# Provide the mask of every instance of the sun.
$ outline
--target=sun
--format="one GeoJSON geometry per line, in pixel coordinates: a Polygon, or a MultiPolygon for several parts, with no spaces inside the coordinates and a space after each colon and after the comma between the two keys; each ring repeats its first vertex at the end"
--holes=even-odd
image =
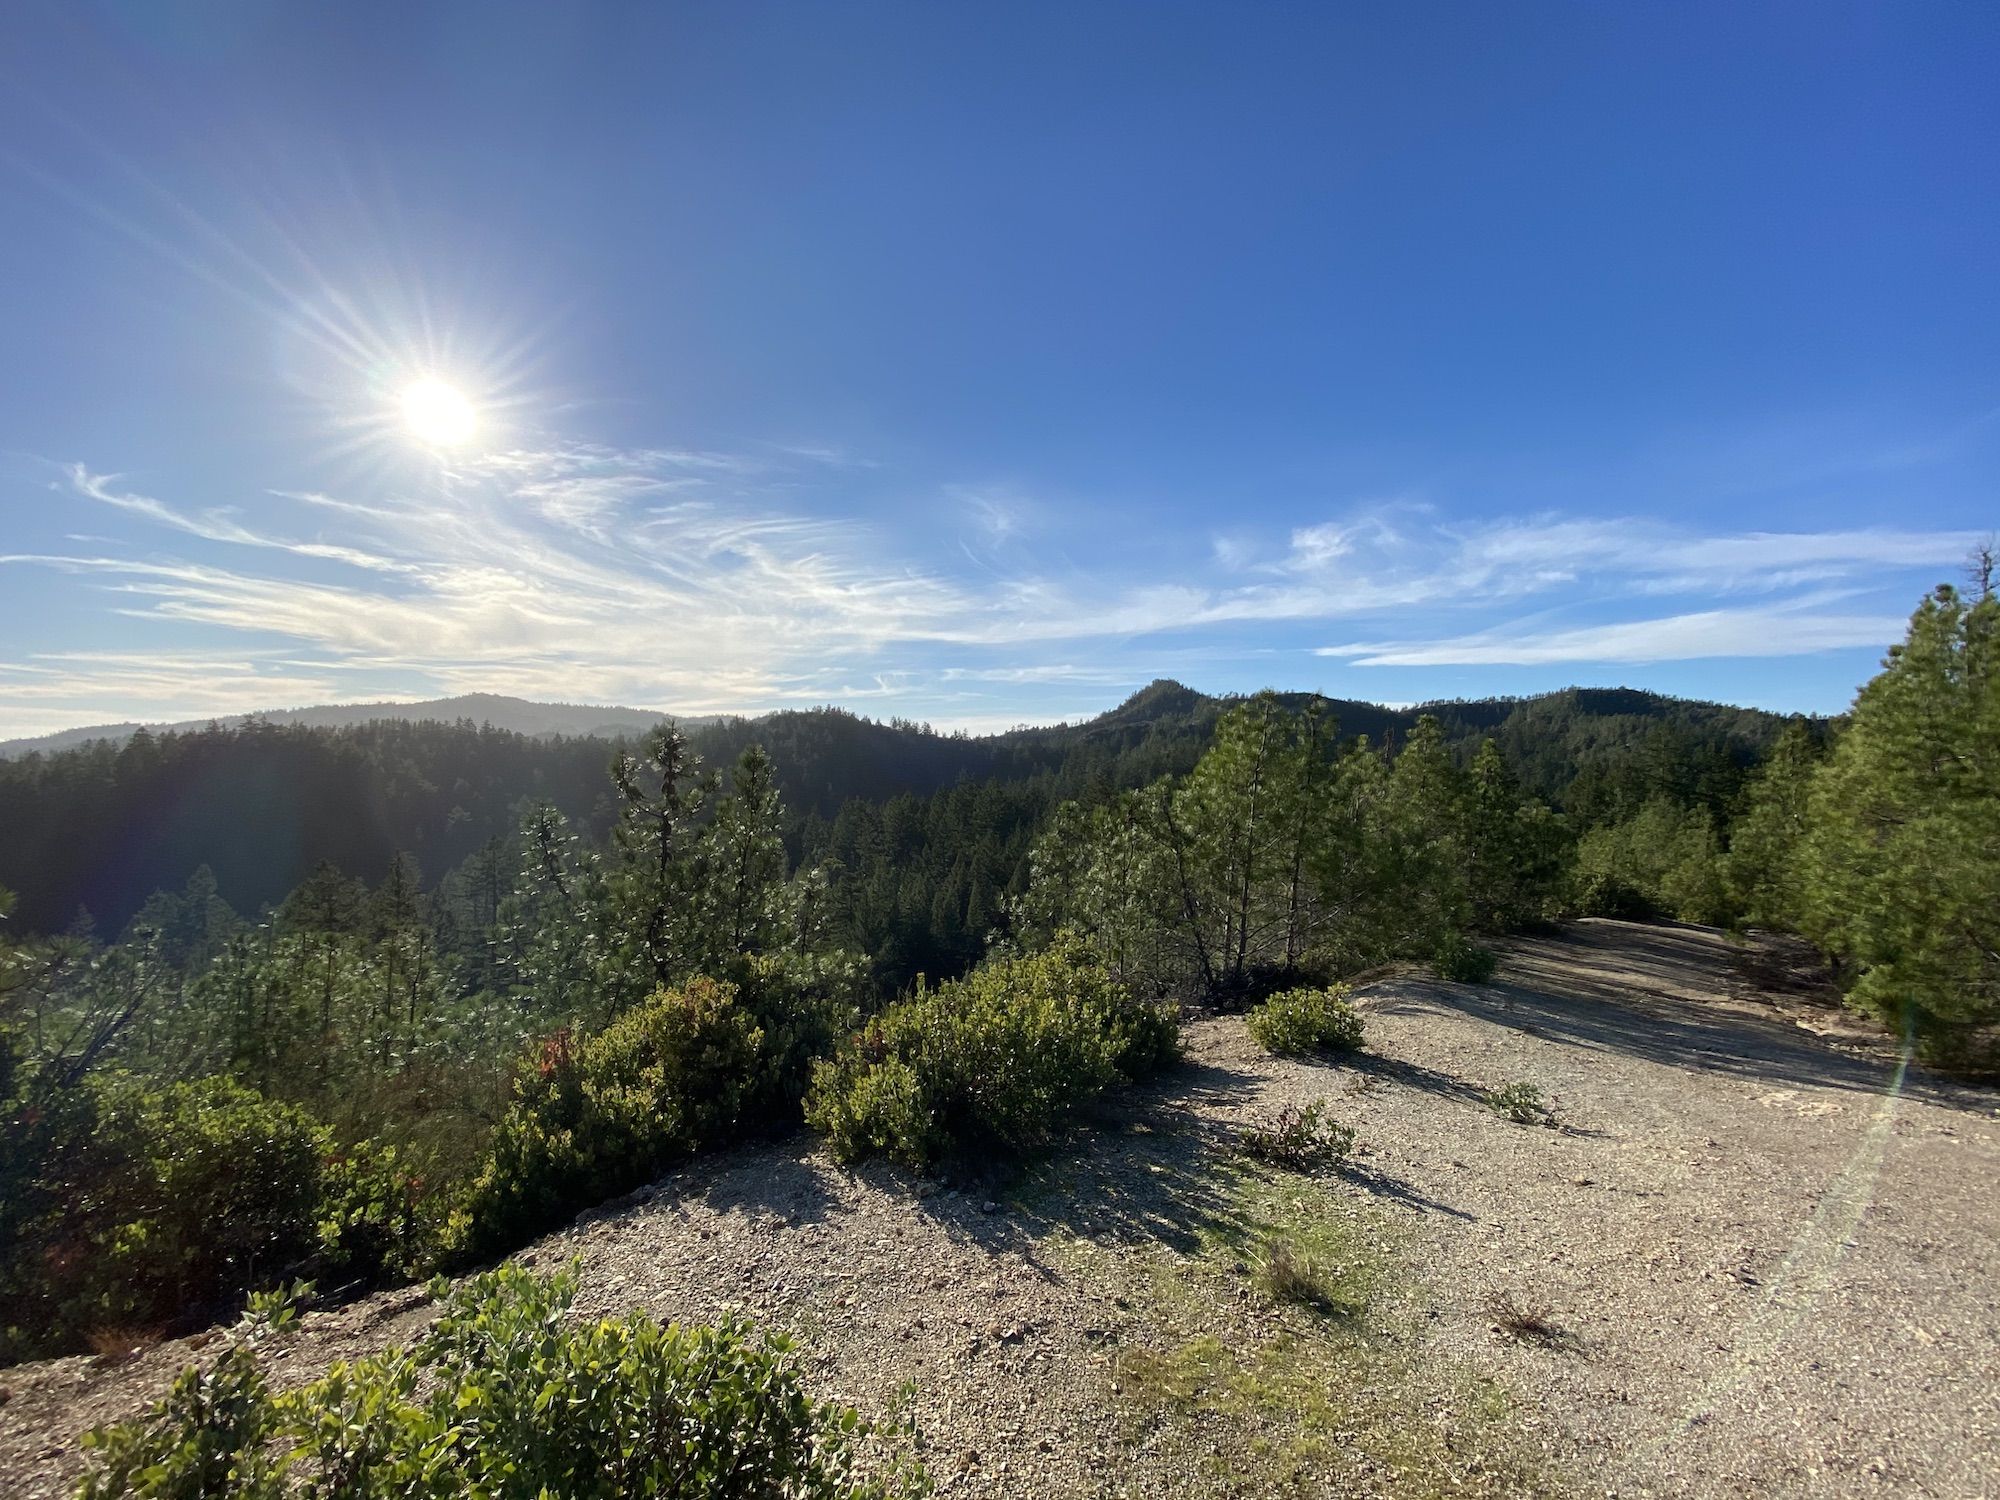
{"type": "Polygon", "coordinates": [[[400,398],[403,420],[409,432],[419,441],[433,448],[453,448],[461,446],[473,437],[478,427],[478,415],[470,400],[457,388],[435,377],[426,376],[405,387],[400,398]]]}

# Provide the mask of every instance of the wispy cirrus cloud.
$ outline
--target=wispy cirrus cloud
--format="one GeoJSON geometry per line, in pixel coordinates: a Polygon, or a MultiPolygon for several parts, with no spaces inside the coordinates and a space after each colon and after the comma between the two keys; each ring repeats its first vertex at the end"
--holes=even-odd
{"type": "Polygon", "coordinates": [[[83,464],[67,465],[68,478],[75,492],[100,503],[209,541],[288,552],[303,557],[316,557],[382,572],[403,571],[406,565],[359,549],[326,542],[288,540],[262,534],[240,523],[228,508],[211,508],[189,514],[152,497],[116,489],[120,475],[91,473],[83,464]]]}
{"type": "Polygon", "coordinates": [[[202,639],[201,647],[121,661],[44,654],[0,674],[0,716],[14,733],[53,714],[196,716],[391,691],[400,696],[485,690],[706,712],[755,710],[840,697],[961,708],[956,721],[985,720],[977,705],[1006,690],[1109,691],[1145,682],[1193,641],[1229,642],[1234,663],[1288,650],[1361,666],[1637,663],[1882,646],[1900,632],[1903,597],[1857,605],[1857,595],[1913,568],[1949,569],[1976,539],[1964,532],[1881,529],[1703,534],[1655,520],[1537,514],[1470,523],[1407,500],[1361,508],[1268,537],[1240,529],[1210,550],[1141,565],[1116,538],[1092,537],[1093,567],[1058,569],[1020,534],[1019,517],[1041,509],[1012,491],[946,488],[941,497],[1005,547],[966,562],[949,536],[912,536],[865,524],[818,485],[831,461],[769,448],[744,456],[695,450],[553,444],[502,451],[412,483],[351,496],[304,488],[260,494],[252,506],[183,506],[78,463],[61,471],[76,502],[126,518],[117,542],[0,557],[84,579],[114,614],[202,639]],[[1329,645],[1298,635],[1331,620],[1352,622],[1356,638],[1329,645]],[[1692,607],[1650,618],[1639,605],[1680,596],[1692,607]]]}
{"type": "Polygon", "coordinates": [[[714,455],[571,449],[497,454],[423,494],[389,503],[354,502],[307,491],[273,497],[300,515],[333,514],[340,541],[246,525],[221,509],[185,510],[78,465],[67,472],[74,494],[213,544],[198,559],[99,552],[9,557],[96,579],[122,613],[283,640],[341,663],[395,664],[447,687],[473,680],[501,691],[575,690],[579,670],[605,685],[599,691],[701,711],[787,700],[813,660],[944,633],[970,602],[935,576],[863,562],[852,527],[716,499],[688,474],[737,476],[749,468],[714,455]],[[251,566],[237,549],[334,568],[251,566]]]}
{"type": "Polygon", "coordinates": [[[1495,630],[1437,639],[1316,647],[1317,655],[1344,658],[1359,666],[1525,666],[1555,664],[1643,664],[1728,657],[1776,657],[1802,655],[1843,648],[1878,646],[1902,633],[1902,616],[1820,612],[1810,606],[1784,606],[1707,610],[1655,618],[1543,631],[1495,630]]]}
{"type": "Polygon", "coordinates": [[[180,721],[253,712],[282,704],[320,702],[340,697],[346,688],[340,671],[235,652],[76,652],[39,652],[15,661],[0,662],[0,722],[11,736],[33,736],[87,724],[129,721],[180,721]]]}

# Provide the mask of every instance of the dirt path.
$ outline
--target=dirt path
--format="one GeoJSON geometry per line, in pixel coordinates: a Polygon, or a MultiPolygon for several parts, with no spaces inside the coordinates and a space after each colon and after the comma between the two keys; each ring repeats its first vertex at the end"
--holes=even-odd
{"type": "MultiPolygon", "coordinates": [[[[1001,1496],[1283,1494],[2000,1495],[2000,1335],[1992,1292],[2000,1266],[2000,1099],[1897,1073],[1893,1056],[1839,1016],[1746,987],[1734,947],[1709,931],[1592,922],[1516,946],[1491,987],[1396,979],[1367,990],[1368,1056],[1344,1066],[1277,1061],[1256,1050],[1236,1017],[1194,1023],[1188,1065],[1003,1192],[941,1192],[884,1168],[850,1174],[800,1142],[721,1155],[526,1252],[538,1265],[582,1258],[585,1309],[704,1319],[741,1306],[791,1334],[824,1391],[913,1422],[946,1493],[1001,1496]],[[1238,1124],[1314,1098],[1358,1129],[1363,1148],[1347,1173],[1319,1182],[1244,1167],[1229,1148],[1238,1124]],[[1315,1259],[1338,1294],[1327,1311],[1271,1304],[1248,1274],[1273,1234],[1315,1259]],[[1510,1124],[1484,1106],[1485,1090],[1520,1080],[1558,1098],[1565,1131],[1510,1124]],[[1546,1310],[1562,1339],[1522,1342],[1497,1328],[1490,1297],[1546,1310]]],[[[182,1340],[118,1367],[78,1358],[0,1372],[0,1470],[21,1497],[65,1494],[76,1470],[75,1433],[140,1407],[194,1351],[182,1340]]],[[[283,1379],[412,1333],[428,1314],[421,1293],[404,1290],[310,1317],[282,1354],[283,1379]]]]}

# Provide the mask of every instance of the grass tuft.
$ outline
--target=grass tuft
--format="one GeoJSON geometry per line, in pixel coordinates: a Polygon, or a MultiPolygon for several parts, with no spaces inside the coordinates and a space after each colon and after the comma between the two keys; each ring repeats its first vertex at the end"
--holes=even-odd
{"type": "Polygon", "coordinates": [[[1288,1237],[1272,1236],[1266,1243],[1256,1266],[1256,1284],[1273,1301],[1301,1306],[1320,1312],[1343,1311],[1335,1284],[1312,1258],[1303,1252],[1288,1237]]]}
{"type": "Polygon", "coordinates": [[[1552,1310],[1546,1305],[1523,1303],[1509,1291],[1490,1294],[1484,1302],[1497,1330],[1518,1342],[1537,1344],[1547,1348],[1574,1349],[1581,1345],[1576,1336],[1556,1322],[1552,1310]]]}

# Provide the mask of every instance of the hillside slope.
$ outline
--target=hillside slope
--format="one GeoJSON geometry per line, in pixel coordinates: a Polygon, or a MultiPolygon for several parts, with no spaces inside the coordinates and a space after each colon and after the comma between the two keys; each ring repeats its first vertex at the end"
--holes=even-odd
{"type": "MultiPolygon", "coordinates": [[[[705,1319],[742,1307],[795,1335],[816,1384],[878,1412],[900,1410],[915,1422],[946,1493],[1002,1496],[1283,1494],[1974,1495],[2000,1488],[2000,1335],[1990,1291],[2000,1273],[2000,1124],[1993,1097],[1898,1073],[1882,1044],[1837,1011],[1749,985],[1740,951],[1710,930],[1590,922],[1513,947],[1495,985],[1476,989],[1405,977],[1367,990],[1368,1054],[1342,1065],[1276,1060],[1255,1049],[1235,1016],[1195,1022],[1188,1063],[1049,1163],[1010,1184],[944,1192],[887,1169],[846,1173],[803,1140],[724,1154],[542,1242],[522,1257],[544,1266],[581,1258],[584,1309],[705,1319]],[[1246,1168],[1231,1146],[1239,1124],[1312,1099],[1358,1128],[1363,1149],[1346,1172],[1321,1182],[1246,1168]],[[1272,1305],[1247,1274],[1274,1230],[1319,1261],[1335,1292],[1327,1310],[1272,1305]],[[1558,1098],[1565,1130],[1511,1124],[1481,1102],[1487,1088],[1525,1079],[1558,1098]],[[1549,1336],[1520,1342],[1495,1321],[1494,1296],[1547,1312],[1549,1336]]],[[[9,1371],[0,1421],[0,1467],[24,1497],[63,1495],[79,1465],[73,1437],[91,1423],[136,1411],[197,1348],[182,1340],[120,1364],[77,1358],[9,1371]]],[[[280,1358],[289,1379],[408,1334],[428,1316],[422,1292],[408,1289],[311,1316],[280,1358]]]]}

